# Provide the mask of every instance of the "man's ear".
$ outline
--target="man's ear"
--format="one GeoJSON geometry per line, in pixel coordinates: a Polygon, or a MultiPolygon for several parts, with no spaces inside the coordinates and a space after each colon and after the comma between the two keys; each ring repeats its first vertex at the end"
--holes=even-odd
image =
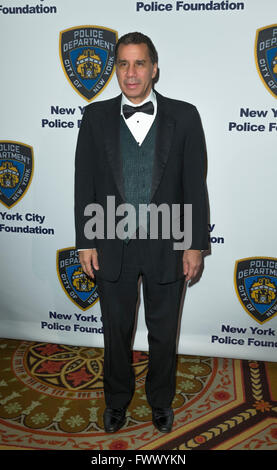
{"type": "Polygon", "coordinates": [[[158,65],[156,62],[153,66],[152,78],[153,80],[156,76],[158,71],[158,65]]]}

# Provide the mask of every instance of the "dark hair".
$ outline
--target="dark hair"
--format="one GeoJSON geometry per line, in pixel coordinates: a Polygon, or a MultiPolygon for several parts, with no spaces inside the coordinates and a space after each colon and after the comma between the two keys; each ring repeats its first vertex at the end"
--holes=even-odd
{"type": "Polygon", "coordinates": [[[151,39],[147,36],[142,33],[138,32],[132,32],[124,35],[120,37],[116,45],[115,50],[115,62],[117,61],[118,49],[121,43],[122,44],[126,45],[133,44],[139,44],[144,43],[147,45],[151,62],[152,62],[152,64],[158,63],[158,54],[154,45],[151,39]]]}

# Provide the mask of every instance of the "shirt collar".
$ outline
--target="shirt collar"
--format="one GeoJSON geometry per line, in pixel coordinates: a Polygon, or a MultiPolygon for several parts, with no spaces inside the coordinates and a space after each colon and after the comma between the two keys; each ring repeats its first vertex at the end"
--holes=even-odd
{"type": "Polygon", "coordinates": [[[152,88],[150,93],[146,98],[146,99],[141,102],[142,103],[136,104],[132,103],[122,92],[121,107],[121,114],[123,114],[123,110],[122,109],[124,104],[127,104],[134,107],[140,106],[149,101],[152,101],[154,108],[154,115],[156,114],[157,106],[157,101],[155,92],[154,92],[152,88]]]}

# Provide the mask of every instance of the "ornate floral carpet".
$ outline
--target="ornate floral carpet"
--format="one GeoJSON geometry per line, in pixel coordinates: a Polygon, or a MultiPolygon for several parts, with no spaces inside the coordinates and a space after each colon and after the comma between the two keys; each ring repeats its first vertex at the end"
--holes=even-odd
{"type": "Polygon", "coordinates": [[[103,429],[102,415],[105,408],[102,383],[103,349],[5,339],[0,341],[0,449],[95,450],[200,450],[277,450],[277,363],[179,355],[178,362],[176,395],[173,403],[175,418],[172,433],[162,435],[153,426],[151,420],[151,410],[146,400],[144,388],[148,356],[143,352],[134,352],[133,359],[136,376],[136,391],[127,413],[127,422],[121,430],[114,434],[106,434],[103,429]]]}

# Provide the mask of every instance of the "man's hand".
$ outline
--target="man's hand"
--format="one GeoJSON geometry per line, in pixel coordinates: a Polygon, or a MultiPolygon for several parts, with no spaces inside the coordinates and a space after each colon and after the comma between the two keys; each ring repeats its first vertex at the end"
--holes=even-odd
{"type": "Polygon", "coordinates": [[[86,274],[92,278],[94,278],[95,277],[92,269],[92,265],[95,270],[99,270],[98,260],[98,256],[97,251],[94,247],[94,249],[88,249],[79,251],[79,259],[83,270],[86,274]]]}
{"type": "Polygon", "coordinates": [[[202,262],[202,254],[200,250],[185,250],[183,256],[183,270],[184,274],[186,277],[186,281],[188,281],[196,277],[196,276],[199,272],[202,262]]]}

